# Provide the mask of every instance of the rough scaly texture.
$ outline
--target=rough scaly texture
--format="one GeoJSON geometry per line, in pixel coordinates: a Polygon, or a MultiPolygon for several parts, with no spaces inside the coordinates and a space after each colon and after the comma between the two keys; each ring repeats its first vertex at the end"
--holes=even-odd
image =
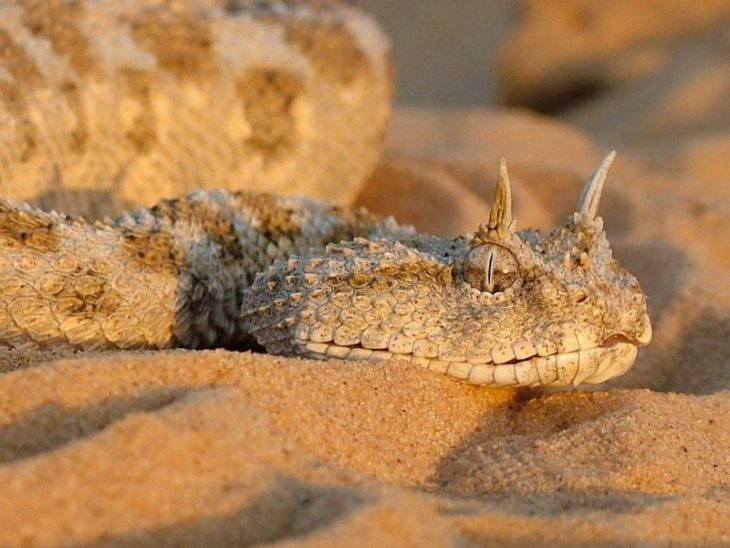
{"type": "Polygon", "coordinates": [[[390,110],[391,82],[388,41],[371,18],[352,7],[329,0],[288,1],[284,0],[28,0],[2,2],[0,15],[0,195],[39,206],[98,219],[200,189],[250,189],[306,194],[342,203],[350,201],[374,165],[390,110]]]}
{"type": "Polygon", "coordinates": [[[600,382],[626,371],[633,363],[639,346],[649,342],[651,331],[644,295],[636,279],[614,262],[597,209],[612,154],[587,183],[574,216],[544,238],[535,232],[515,232],[511,211],[511,188],[503,163],[489,221],[475,232],[452,240],[423,235],[362,210],[329,205],[313,200],[247,192],[198,192],[110,221],[87,223],[5,200],[0,203],[0,323],[2,343],[15,347],[90,349],[243,346],[253,338],[270,352],[319,358],[407,360],[477,385],[557,385],[600,382]]]}

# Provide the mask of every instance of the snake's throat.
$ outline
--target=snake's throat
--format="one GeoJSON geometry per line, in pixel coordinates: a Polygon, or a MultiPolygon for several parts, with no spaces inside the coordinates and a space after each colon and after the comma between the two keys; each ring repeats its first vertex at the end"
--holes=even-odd
{"type": "Polygon", "coordinates": [[[598,384],[623,374],[634,365],[638,350],[637,345],[618,337],[612,339],[608,345],[547,356],[534,356],[528,359],[513,361],[501,364],[448,361],[435,358],[418,357],[411,354],[397,354],[384,350],[370,350],[358,346],[346,347],[328,343],[302,342],[301,352],[308,357],[318,359],[333,358],[355,360],[394,360],[410,362],[431,370],[474,385],[508,387],[513,386],[559,386],[576,385],[584,383],[598,384]]]}

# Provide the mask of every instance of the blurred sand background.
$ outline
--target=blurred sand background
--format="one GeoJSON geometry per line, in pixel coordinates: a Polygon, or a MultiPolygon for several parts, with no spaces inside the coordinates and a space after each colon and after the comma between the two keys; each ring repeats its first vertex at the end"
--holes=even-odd
{"type": "Polygon", "coordinates": [[[486,217],[500,155],[509,159],[518,226],[552,227],[573,209],[582,183],[608,149],[619,151],[601,209],[616,258],[639,278],[648,295],[656,337],[627,375],[597,388],[556,392],[476,389],[406,364],[319,362],[219,351],[122,354],[51,360],[41,355],[5,355],[0,364],[0,545],[161,546],[274,544],[288,546],[730,546],[730,1],[643,0],[407,1],[361,0],[357,3],[375,11],[394,42],[399,92],[383,160],[357,201],[438,234],[470,231],[486,217]]]}

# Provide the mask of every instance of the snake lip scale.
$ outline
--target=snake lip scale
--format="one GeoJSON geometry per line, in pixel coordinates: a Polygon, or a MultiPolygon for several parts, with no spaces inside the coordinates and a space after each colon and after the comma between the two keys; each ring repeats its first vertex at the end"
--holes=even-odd
{"type": "Polygon", "coordinates": [[[636,356],[637,345],[633,343],[615,343],[611,345],[579,350],[574,352],[541,356],[520,360],[515,359],[501,364],[476,364],[468,362],[450,362],[442,360],[418,357],[408,354],[395,354],[385,351],[374,351],[357,347],[343,347],[321,343],[308,343],[300,341],[307,350],[306,356],[316,359],[338,358],[343,359],[396,360],[410,362],[460,380],[466,380],[471,384],[479,386],[492,385],[505,387],[514,386],[542,386],[577,385],[582,383],[597,384],[624,373],[633,362],[636,356]],[[608,366],[601,367],[601,360],[612,360],[608,366]]]}
{"type": "Polygon", "coordinates": [[[625,373],[636,357],[637,346],[644,346],[650,341],[646,337],[641,341],[632,341],[621,335],[614,335],[597,347],[579,349],[573,352],[543,356],[534,356],[524,359],[515,358],[501,363],[488,363],[452,362],[415,356],[411,354],[399,354],[381,350],[366,349],[361,346],[340,346],[297,339],[305,355],[314,359],[395,360],[410,362],[457,379],[465,380],[474,385],[521,386],[577,385],[583,383],[596,384],[625,373]]]}
{"type": "Polygon", "coordinates": [[[410,354],[397,354],[382,350],[365,349],[361,346],[346,347],[323,343],[314,343],[304,340],[296,340],[306,350],[305,354],[312,359],[393,360],[410,362],[439,373],[480,386],[491,385],[506,387],[511,386],[540,386],[577,385],[582,383],[597,384],[624,373],[632,365],[637,353],[637,346],[644,346],[649,341],[630,341],[621,335],[617,335],[597,347],[581,349],[573,352],[543,356],[535,356],[525,359],[513,359],[499,364],[460,362],[451,362],[414,356],[410,354]]]}

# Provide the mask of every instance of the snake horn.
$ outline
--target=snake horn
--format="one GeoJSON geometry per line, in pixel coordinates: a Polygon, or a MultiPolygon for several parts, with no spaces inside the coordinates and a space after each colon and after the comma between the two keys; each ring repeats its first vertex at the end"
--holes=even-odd
{"type": "Polygon", "coordinates": [[[500,232],[510,231],[512,223],[512,204],[510,183],[507,168],[506,161],[503,157],[500,162],[500,171],[498,180],[496,186],[488,223],[488,229],[500,232]]]}
{"type": "Polygon", "coordinates": [[[591,222],[596,216],[598,211],[605,181],[607,177],[608,171],[616,155],[616,151],[611,151],[604,159],[585,185],[580,196],[577,209],[577,213],[584,219],[591,222]]]}

